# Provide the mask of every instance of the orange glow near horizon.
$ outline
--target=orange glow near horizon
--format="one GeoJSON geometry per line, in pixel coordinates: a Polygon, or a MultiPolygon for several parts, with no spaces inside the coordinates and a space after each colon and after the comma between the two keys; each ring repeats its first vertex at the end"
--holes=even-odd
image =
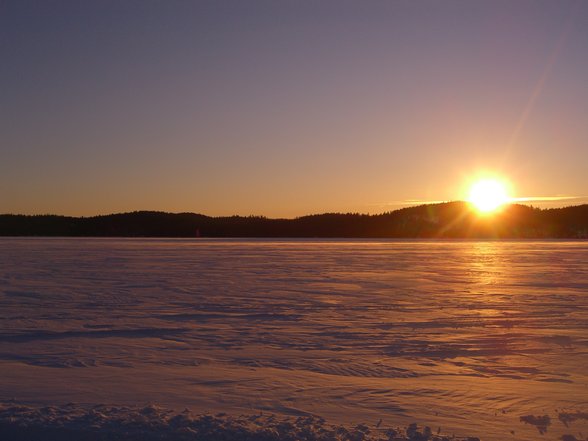
{"type": "Polygon", "coordinates": [[[477,210],[482,213],[488,213],[493,212],[511,200],[507,192],[505,183],[497,179],[492,178],[490,179],[482,179],[477,181],[470,187],[468,201],[469,202],[474,205],[477,210]]]}

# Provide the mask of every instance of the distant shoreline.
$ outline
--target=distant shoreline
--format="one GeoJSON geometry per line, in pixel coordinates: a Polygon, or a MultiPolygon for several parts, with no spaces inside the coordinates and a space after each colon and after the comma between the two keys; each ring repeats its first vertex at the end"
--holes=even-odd
{"type": "Polygon", "coordinates": [[[542,209],[516,204],[508,205],[494,213],[484,215],[477,213],[467,202],[448,202],[405,208],[381,214],[333,213],[311,215],[290,219],[272,219],[260,216],[246,216],[213,217],[192,213],[170,213],[154,211],[142,211],[86,217],[77,217],[54,215],[32,215],[0,214],[0,236],[87,237],[127,237],[192,238],[197,237],[220,238],[260,238],[407,239],[588,239],[588,204],[560,208],[542,209]]]}

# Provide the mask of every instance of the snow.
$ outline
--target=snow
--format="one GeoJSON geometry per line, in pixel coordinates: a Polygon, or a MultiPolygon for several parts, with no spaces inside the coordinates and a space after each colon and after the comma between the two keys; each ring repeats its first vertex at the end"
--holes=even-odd
{"type": "MultiPolygon", "coordinates": [[[[61,407],[35,407],[7,403],[0,405],[0,436],[15,440],[68,440],[72,439],[95,440],[122,439],[126,441],[143,441],[167,439],[177,441],[192,440],[277,441],[405,441],[412,440],[449,441],[449,437],[432,433],[428,426],[418,427],[415,422],[404,429],[372,427],[362,424],[351,427],[327,424],[324,419],[310,416],[293,418],[278,418],[274,415],[242,415],[234,417],[223,414],[194,416],[188,410],[178,413],[153,405],[140,408],[127,407],[99,406],[84,408],[70,403],[61,407]]],[[[456,441],[480,441],[472,437],[452,439],[456,441]]]]}
{"type": "Polygon", "coordinates": [[[558,440],[565,436],[585,440],[588,433],[588,286],[588,242],[535,241],[507,242],[441,241],[183,240],[131,239],[0,238],[0,393],[3,423],[29,418],[29,424],[54,427],[42,414],[43,407],[58,415],[82,414],[77,424],[86,425],[92,409],[112,409],[107,421],[124,421],[151,403],[157,403],[160,430],[187,407],[196,422],[205,415],[227,414],[214,424],[232,429],[263,412],[261,431],[277,425],[300,418],[321,421],[324,427],[343,425],[349,432],[364,424],[373,438],[392,428],[406,438],[414,421],[444,435],[477,436],[484,440],[558,440]]]}

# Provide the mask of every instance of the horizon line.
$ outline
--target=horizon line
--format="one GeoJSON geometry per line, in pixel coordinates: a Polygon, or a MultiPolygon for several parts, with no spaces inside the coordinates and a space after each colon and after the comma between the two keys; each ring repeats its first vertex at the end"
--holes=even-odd
{"type": "MultiPolygon", "coordinates": [[[[292,217],[272,217],[267,215],[257,214],[208,215],[201,212],[189,211],[167,211],[155,209],[138,209],[134,210],[87,215],[74,215],[50,213],[36,213],[32,214],[20,213],[0,213],[0,216],[49,216],[79,218],[89,218],[136,213],[159,213],[176,215],[183,214],[193,214],[213,218],[244,217],[264,218],[268,219],[281,220],[297,219],[305,217],[332,214],[341,214],[345,215],[354,214],[368,216],[375,216],[382,215],[406,209],[419,207],[427,205],[437,205],[453,203],[462,203],[471,204],[470,201],[461,199],[457,200],[433,201],[408,200],[396,202],[396,206],[404,204],[415,204],[408,206],[400,207],[393,210],[389,210],[378,213],[370,213],[353,211],[341,212],[329,211],[305,214],[292,217]]],[[[541,210],[562,209],[585,205],[588,205],[588,201],[580,204],[555,207],[543,208],[525,204],[520,204],[516,202],[544,201],[577,200],[588,199],[588,197],[570,196],[540,197],[511,198],[503,205],[520,205],[541,210]]]]}

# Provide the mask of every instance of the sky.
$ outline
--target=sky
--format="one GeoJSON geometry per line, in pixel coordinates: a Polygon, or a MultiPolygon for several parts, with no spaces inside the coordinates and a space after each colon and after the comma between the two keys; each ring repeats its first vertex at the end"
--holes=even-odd
{"type": "Polygon", "coordinates": [[[480,176],[496,176],[507,181],[511,195],[535,206],[565,206],[588,202],[588,1],[485,1],[257,0],[165,1],[146,0],[56,1],[0,0],[0,213],[90,215],[141,210],[290,217],[327,212],[379,213],[418,203],[465,199],[468,186],[480,176]]]}

